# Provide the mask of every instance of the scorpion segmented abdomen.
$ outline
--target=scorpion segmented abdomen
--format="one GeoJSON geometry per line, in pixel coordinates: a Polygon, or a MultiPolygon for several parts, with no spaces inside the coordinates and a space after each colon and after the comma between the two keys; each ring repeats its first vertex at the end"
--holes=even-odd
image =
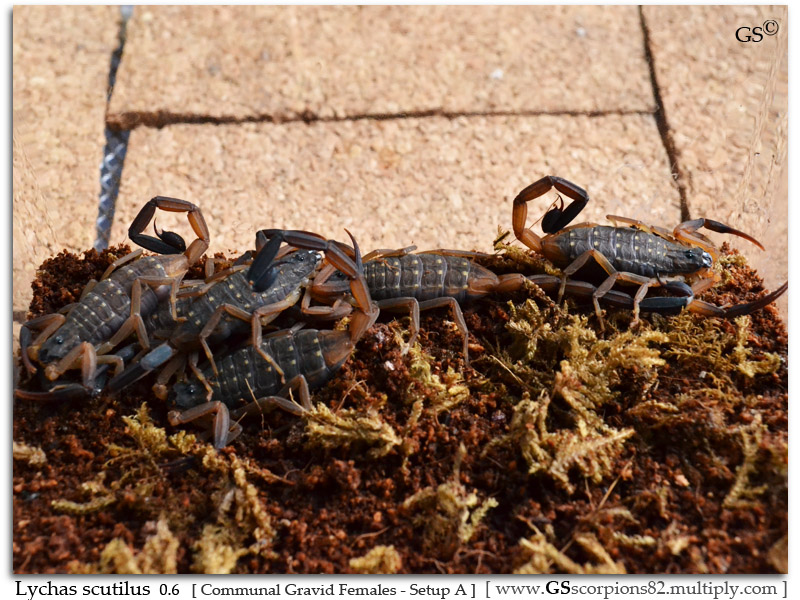
{"type": "MultiPolygon", "coordinates": [[[[284,378],[283,382],[273,365],[264,359],[252,345],[248,345],[217,360],[219,375],[214,385],[214,399],[222,401],[232,408],[237,407],[261,397],[277,394],[286,382],[300,374],[304,375],[312,389],[320,386],[330,378],[331,372],[324,361],[317,330],[302,330],[293,334],[287,333],[263,339],[261,347],[283,370],[284,378]]],[[[213,375],[210,371],[203,374],[210,379],[213,375]]]]}
{"type": "Polygon", "coordinates": [[[672,251],[683,252],[684,248],[657,235],[634,228],[621,228],[605,226],[596,226],[592,227],[578,227],[569,230],[558,237],[558,245],[563,254],[568,258],[567,265],[592,248],[602,254],[617,271],[633,273],[647,277],[655,277],[659,274],[676,272],[674,261],[670,257],[672,251]]]}
{"type": "Polygon", "coordinates": [[[380,300],[408,296],[414,296],[416,291],[419,287],[422,276],[422,268],[421,261],[414,255],[408,255],[401,257],[386,257],[367,262],[364,266],[364,276],[371,295],[374,300],[380,300]]]}
{"type": "Polygon", "coordinates": [[[467,259],[462,257],[452,256],[444,256],[444,261],[447,268],[443,285],[442,296],[452,296],[460,303],[467,301],[468,288],[473,272],[474,263],[467,259]]]}
{"type": "MultiPolygon", "coordinates": [[[[135,261],[120,267],[112,273],[108,280],[118,282],[126,295],[130,296],[134,282],[138,279],[144,277],[152,277],[165,278],[169,276],[164,266],[163,257],[153,256],[144,256],[135,261]]],[[[145,283],[141,285],[141,297],[139,313],[143,316],[147,316],[157,311],[158,308],[170,294],[170,285],[166,284],[153,287],[145,283]]]]}

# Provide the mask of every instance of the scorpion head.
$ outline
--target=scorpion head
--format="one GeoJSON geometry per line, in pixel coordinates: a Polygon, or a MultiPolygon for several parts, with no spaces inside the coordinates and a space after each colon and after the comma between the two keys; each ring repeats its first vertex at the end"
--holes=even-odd
{"type": "Polygon", "coordinates": [[[302,280],[308,278],[316,271],[320,264],[321,260],[321,256],[317,251],[303,250],[297,250],[275,263],[275,267],[279,270],[280,276],[284,277],[292,281],[302,280]]]}
{"type": "Polygon", "coordinates": [[[184,410],[201,404],[206,401],[206,389],[202,384],[196,381],[188,381],[190,382],[176,383],[169,394],[168,403],[170,409],[184,410]]]}
{"type": "Polygon", "coordinates": [[[82,342],[77,333],[70,327],[66,326],[62,326],[49,338],[42,345],[38,353],[38,359],[40,363],[47,364],[55,362],[67,355],[66,354],[82,342]]]}
{"type": "Polygon", "coordinates": [[[672,260],[674,273],[692,273],[704,268],[711,268],[713,264],[713,259],[709,253],[699,247],[683,247],[670,253],[670,257],[672,260]]]}

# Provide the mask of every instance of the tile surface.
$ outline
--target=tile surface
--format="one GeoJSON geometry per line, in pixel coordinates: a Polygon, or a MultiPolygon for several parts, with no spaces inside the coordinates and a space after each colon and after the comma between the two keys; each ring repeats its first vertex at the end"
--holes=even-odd
{"type": "Polygon", "coordinates": [[[484,112],[650,110],[654,107],[647,68],[642,51],[638,13],[636,7],[434,7],[430,6],[354,7],[239,7],[140,7],[131,24],[125,58],[111,105],[111,119],[135,111],[163,111],[186,115],[293,118],[306,113],[326,117],[440,110],[459,113],[484,112]],[[620,36],[620,30],[635,33],[620,36]]]}
{"type": "MultiPolygon", "coordinates": [[[[559,118],[547,117],[436,118],[304,124],[184,125],[156,130],[142,127],[132,133],[112,241],[124,239],[125,228],[141,205],[157,193],[186,198],[201,206],[213,236],[212,250],[243,249],[250,247],[256,228],[272,227],[305,229],[346,240],[345,227],[351,230],[364,249],[417,245],[422,249],[444,247],[490,251],[498,228],[511,229],[511,201],[523,187],[545,174],[557,174],[586,187],[593,199],[578,220],[603,220],[608,213],[631,215],[646,221],[677,224],[679,217],[678,199],[652,116],[559,118]]],[[[531,225],[556,197],[536,201],[529,209],[531,225]]],[[[182,217],[159,216],[159,227],[181,222],[182,217]]]]}
{"type": "MultiPolygon", "coordinates": [[[[126,228],[140,206],[156,194],[184,197],[201,205],[208,220],[215,252],[247,248],[259,227],[305,228],[341,239],[347,226],[366,248],[409,245],[489,250],[498,228],[510,229],[511,200],[522,187],[545,174],[561,175],[586,188],[593,199],[579,219],[603,222],[605,214],[620,214],[672,228],[680,219],[680,197],[654,117],[655,106],[639,11],[636,7],[134,7],[127,40],[107,120],[134,127],[111,242],[124,241],[126,228]]],[[[689,214],[728,222],[766,241],[767,253],[733,240],[764,275],[768,287],[777,287],[786,277],[788,259],[786,35],[749,45],[735,41],[735,28],[773,18],[785,25],[783,7],[644,7],[643,12],[689,214]]],[[[82,251],[94,240],[109,61],[116,42],[119,12],[117,7],[17,7],[14,11],[14,310],[24,309],[35,266],[64,247],[82,251]]],[[[180,215],[159,215],[158,225],[189,233],[180,215]]],[[[553,195],[529,208],[532,221],[545,211],[553,195]]],[[[731,238],[710,233],[715,242],[731,238]]]]}
{"type": "Polygon", "coordinates": [[[754,6],[665,6],[643,8],[649,26],[658,80],[687,189],[687,199],[692,217],[706,217],[721,221],[750,233],[768,247],[764,254],[744,240],[712,234],[715,241],[728,240],[745,254],[764,277],[768,287],[775,288],[788,278],[788,196],[785,189],[788,122],[786,31],[757,42],[738,42],[734,33],[741,26],[760,26],[767,20],[774,19],[787,28],[786,7],[754,6]],[[695,32],[695,35],[674,35],[679,30],[695,32]]]}
{"type": "Polygon", "coordinates": [[[118,7],[75,7],[16,6],[13,11],[13,158],[14,311],[26,311],[31,296],[30,283],[41,260],[66,248],[77,251],[92,247],[99,190],[99,166],[102,158],[105,107],[110,56],[117,44],[118,7]]]}

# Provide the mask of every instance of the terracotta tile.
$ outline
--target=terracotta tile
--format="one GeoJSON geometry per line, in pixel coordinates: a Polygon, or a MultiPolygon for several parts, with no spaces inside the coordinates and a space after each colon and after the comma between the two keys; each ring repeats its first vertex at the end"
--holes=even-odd
{"type": "MultiPolygon", "coordinates": [[[[329,237],[346,238],[345,227],[351,230],[364,249],[417,245],[422,249],[442,247],[491,251],[498,227],[511,229],[511,201],[522,188],[545,174],[557,174],[586,187],[593,199],[578,220],[603,220],[606,214],[620,214],[671,226],[679,221],[679,203],[653,117],[566,117],[487,117],[435,118],[303,124],[179,125],[159,129],[140,128],[132,132],[112,240],[121,241],[136,211],[152,196],[159,194],[187,198],[201,205],[213,236],[212,251],[250,248],[256,228],[272,227],[308,229],[329,237]]],[[[191,231],[179,215],[158,216],[158,227],[176,226],[188,235],[191,231]]],[[[531,222],[544,213],[554,194],[530,207],[531,222]]]]}
{"type": "Polygon", "coordinates": [[[765,278],[768,288],[778,287],[787,277],[788,253],[788,193],[782,181],[785,177],[787,145],[787,25],[785,7],[751,6],[644,7],[644,14],[650,31],[658,81],[687,189],[688,203],[692,217],[703,216],[724,222],[753,234],[768,247],[764,254],[747,242],[726,236],[711,234],[714,240],[729,239],[748,256],[765,278]],[[775,19],[785,29],[756,43],[741,43],[735,37],[736,29],[744,25],[761,26],[767,19],[775,19]]]}
{"type": "Polygon", "coordinates": [[[381,7],[160,7],[137,7],[130,23],[125,55],[110,110],[112,121],[131,123],[120,114],[134,112],[241,118],[293,118],[305,114],[327,117],[440,110],[449,112],[604,111],[650,111],[654,106],[636,7],[464,7],[403,6],[381,7]]]}
{"type": "Polygon", "coordinates": [[[13,159],[14,311],[26,311],[31,297],[30,283],[40,262],[64,248],[82,250],[91,247],[94,238],[99,189],[99,169],[104,141],[104,119],[110,59],[117,42],[119,8],[115,7],[41,6],[16,6],[13,11],[13,159]]]}

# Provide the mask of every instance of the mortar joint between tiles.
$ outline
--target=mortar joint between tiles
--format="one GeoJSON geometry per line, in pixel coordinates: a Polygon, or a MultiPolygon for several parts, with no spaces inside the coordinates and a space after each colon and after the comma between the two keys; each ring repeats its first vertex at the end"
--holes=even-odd
{"type": "Polygon", "coordinates": [[[678,151],[676,147],[663,100],[656,72],[655,60],[653,52],[649,29],[642,6],[638,7],[643,37],[643,46],[645,57],[648,67],[655,105],[655,111],[653,115],[669,162],[671,174],[678,190],[680,202],[681,221],[690,220],[690,210],[686,183],[687,178],[681,166],[678,151]]]}

